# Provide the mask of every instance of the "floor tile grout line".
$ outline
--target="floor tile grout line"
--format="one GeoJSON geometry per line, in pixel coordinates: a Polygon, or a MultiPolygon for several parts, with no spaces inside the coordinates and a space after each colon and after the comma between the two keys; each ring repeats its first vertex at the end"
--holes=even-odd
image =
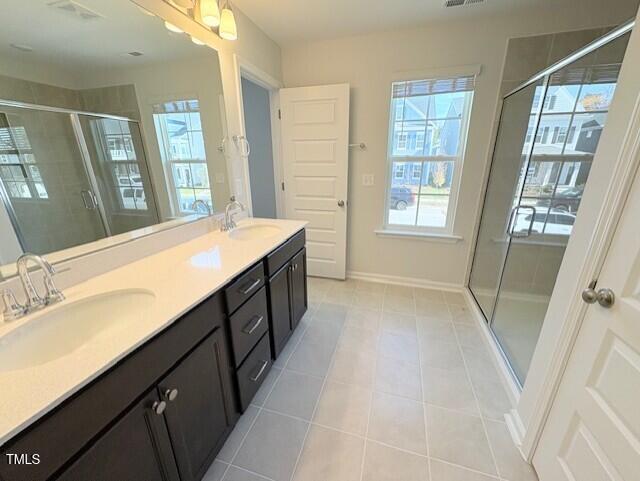
{"type": "MultiPolygon", "coordinates": [[[[424,385],[423,369],[422,365],[423,361],[423,354],[420,342],[418,342],[419,367],[420,379],[420,384],[422,400],[423,422],[425,430],[425,438],[427,453],[428,461],[427,459],[428,474],[428,478],[430,481],[432,480],[431,469],[431,465],[429,433],[429,425],[427,415],[427,408],[425,396],[424,385]]],[[[417,315],[416,317],[416,329],[417,327],[417,315]]]]}
{"type": "MultiPolygon", "coordinates": [[[[229,463],[229,465],[228,470],[232,467],[240,470],[258,477],[265,480],[270,481],[275,481],[274,479],[266,476],[257,472],[250,470],[234,464],[229,463]]],[[[222,479],[221,477],[221,481],[224,481],[224,475],[222,479]]],[[[226,471],[225,474],[226,476],[226,471]]]]}
{"type": "MultiPolygon", "coordinates": [[[[378,357],[379,353],[376,352],[373,371],[374,375],[372,392],[369,396],[369,405],[368,409],[364,440],[360,471],[360,481],[363,481],[365,465],[369,435],[369,431],[373,406],[375,390],[375,387],[377,379],[378,357]]],[[[378,351],[380,339],[380,329],[379,327],[376,342],[376,350],[378,351]]],[[[386,285],[382,295],[382,310],[384,313],[384,300],[386,296],[386,285]]]]}
{"type": "Polygon", "coordinates": [[[456,338],[459,352],[462,357],[463,362],[467,376],[467,378],[475,400],[480,413],[480,419],[487,442],[492,459],[498,478],[498,479],[502,480],[501,474],[498,465],[492,444],[489,437],[487,428],[478,397],[476,391],[475,387],[471,379],[470,373],[467,361],[464,355],[464,353],[460,344],[459,338],[457,332],[454,328],[454,331],[456,338]]]}
{"type": "MultiPolygon", "coordinates": [[[[314,404],[314,408],[311,415],[311,421],[308,422],[307,429],[303,438],[299,452],[290,477],[290,481],[294,479],[300,460],[302,456],[309,433],[312,425],[312,421],[314,418],[323,392],[331,369],[333,365],[337,346],[334,346],[331,356],[331,360],[320,390],[320,393],[314,404]]],[[[340,329],[340,335],[341,335],[349,308],[345,307],[345,318],[340,329]]]]}
{"type": "MultiPolygon", "coordinates": [[[[259,406],[253,405],[259,410],[237,447],[220,480],[223,481],[231,465],[243,469],[239,466],[233,464],[237,457],[246,439],[257,420],[263,410],[263,406],[259,406]]],[[[268,392],[262,405],[264,405],[273,391],[285,368],[289,360],[288,358],[284,366],[280,370],[280,372],[268,392]]],[[[300,338],[292,350],[293,352],[300,343],[304,334],[308,328],[306,326],[300,338]]],[[[313,321],[317,307],[311,315],[310,323],[313,321]]],[[[253,474],[259,474],[258,472],[253,474]]],[[[247,471],[251,471],[245,469],[247,471]]]]}

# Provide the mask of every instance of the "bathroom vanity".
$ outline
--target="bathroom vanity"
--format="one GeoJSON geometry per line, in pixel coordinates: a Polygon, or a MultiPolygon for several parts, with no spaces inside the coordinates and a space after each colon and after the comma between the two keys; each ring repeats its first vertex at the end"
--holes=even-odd
{"type": "MultiPolygon", "coordinates": [[[[262,226],[248,219],[237,231],[248,238],[234,238],[232,233],[213,232],[68,289],[66,301],[49,309],[71,309],[100,292],[115,292],[108,287],[118,286],[120,292],[145,286],[154,297],[143,315],[128,328],[92,338],[85,347],[45,363],[9,372],[0,372],[0,382],[9,398],[2,402],[0,480],[5,481],[57,479],[66,480],[201,480],[237,421],[261,385],[275,360],[307,309],[306,260],[304,223],[295,221],[269,221],[275,234],[257,233],[262,226]]],[[[13,329],[28,332],[28,323],[54,322],[41,311],[40,318],[28,319],[13,329]]],[[[9,338],[0,331],[0,343],[9,338]]],[[[85,323],[97,322],[95,318],[85,318],[85,323]]]]}

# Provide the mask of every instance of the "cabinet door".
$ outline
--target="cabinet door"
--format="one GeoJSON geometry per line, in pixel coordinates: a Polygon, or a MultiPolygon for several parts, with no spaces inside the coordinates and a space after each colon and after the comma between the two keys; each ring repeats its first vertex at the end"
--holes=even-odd
{"type": "Polygon", "coordinates": [[[165,416],[181,480],[188,481],[201,479],[221,447],[233,425],[233,403],[230,397],[231,387],[229,376],[228,357],[222,329],[218,328],[168,374],[158,385],[159,394],[167,403],[165,416]]]}
{"type": "Polygon", "coordinates": [[[289,279],[289,272],[292,264],[287,263],[269,279],[269,302],[271,318],[271,330],[272,352],[274,359],[279,355],[287,341],[291,333],[291,317],[289,279]]]}
{"type": "Polygon", "coordinates": [[[101,481],[131,481],[150,480],[179,481],[179,477],[162,413],[162,407],[156,410],[154,404],[160,402],[155,390],[150,393],[101,437],[74,463],[57,478],[62,481],[80,481],[84,480],[101,481]]]}
{"type": "Polygon", "coordinates": [[[307,296],[306,273],[306,249],[302,249],[291,261],[290,281],[291,287],[291,319],[292,329],[295,329],[305,313],[307,309],[307,296]]]}

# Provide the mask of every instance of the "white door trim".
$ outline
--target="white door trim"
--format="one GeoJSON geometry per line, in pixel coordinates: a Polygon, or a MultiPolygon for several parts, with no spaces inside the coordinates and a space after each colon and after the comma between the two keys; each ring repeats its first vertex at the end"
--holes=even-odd
{"type": "MultiPolygon", "coordinates": [[[[636,100],[620,152],[619,156],[612,164],[613,171],[590,239],[582,268],[577,275],[577,283],[570,302],[567,316],[562,323],[560,333],[549,362],[549,366],[539,393],[529,425],[525,432],[520,433],[521,444],[520,449],[526,460],[531,461],[547,419],[580,328],[588,307],[581,299],[581,290],[599,275],[633,182],[635,173],[640,165],[640,94],[636,100]]],[[[511,428],[524,429],[524,425],[517,412],[513,410],[507,417],[511,428]]]]}
{"type": "MultiPolygon", "coordinates": [[[[246,130],[242,89],[242,78],[246,78],[269,91],[270,109],[274,175],[274,187],[276,195],[277,218],[284,218],[282,193],[280,187],[283,177],[280,144],[280,125],[278,119],[279,95],[279,89],[283,87],[281,82],[241,56],[234,54],[234,74],[236,78],[236,89],[237,106],[240,120],[240,136],[246,137],[246,130]]],[[[248,157],[240,155],[243,181],[245,185],[248,215],[253,216],[248,157]]],[[[233,145],[232,140],[226,145],[233,145]]]]}

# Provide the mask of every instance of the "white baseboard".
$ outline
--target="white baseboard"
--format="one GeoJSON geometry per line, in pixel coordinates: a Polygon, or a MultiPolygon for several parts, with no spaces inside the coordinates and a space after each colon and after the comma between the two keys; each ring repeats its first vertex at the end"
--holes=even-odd
{"type": "Polygon", "coordinates": [[[349,278],[373,282],[398,285],[436,289],[450,291],[462,292],[464,286],[456,284],[439,282],[418,278],[388,275],[375,273],[368,273],[356,271],[347,271],[347,277],[349,278]]]}
{"type": "Polygon", "coordinates": [[[522,449],[522,444],[526,430],[518,412],[517,409],[512,409],[509,413],[505,414],[505,419],[508,430],[520,454],[525,461],[529,463],[532,461],[524,455],[522,449]]]}

